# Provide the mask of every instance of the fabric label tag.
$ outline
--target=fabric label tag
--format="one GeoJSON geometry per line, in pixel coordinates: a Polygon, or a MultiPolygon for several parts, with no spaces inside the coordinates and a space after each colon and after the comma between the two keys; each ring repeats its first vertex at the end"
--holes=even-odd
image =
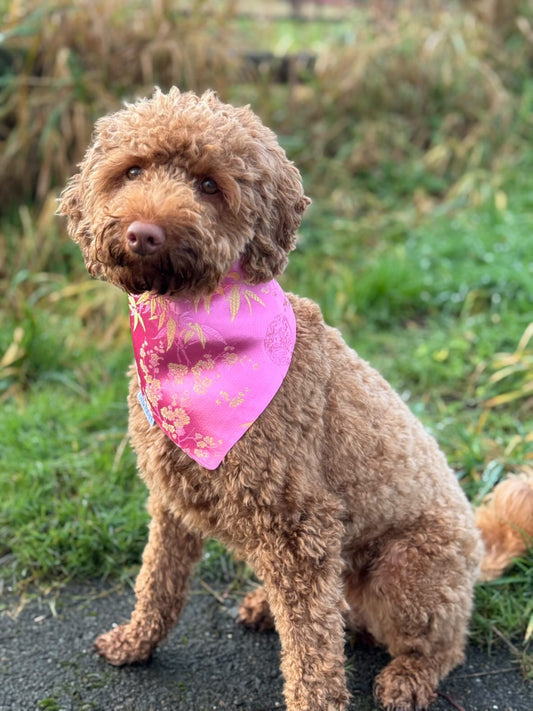
{"type": "Polygon", "coordinates": [[[137,397],[138,400],[151,427],[155,424],[155,421],[148,404],[145,399],[141,391],[139,390],[137,397]]]}

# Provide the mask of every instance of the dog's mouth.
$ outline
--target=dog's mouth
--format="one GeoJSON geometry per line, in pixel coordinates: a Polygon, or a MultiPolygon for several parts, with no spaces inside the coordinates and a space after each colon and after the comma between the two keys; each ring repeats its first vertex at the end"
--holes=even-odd
{"type": "Polygon", "coordinates": [[[97,261],[105,279],[131,294],[137,295],[146,292],[174,297],[187,295],[192,296],[214,292],[225,272],[224,265],[216,256],[216,249],[209,255],[206,242],[215,243],[213,239],[206,238],[205,232],[189,227],[176,229],[134,220],[125,229],[120,220],[111,220],[95,239],[94,246],[97,261]]]}

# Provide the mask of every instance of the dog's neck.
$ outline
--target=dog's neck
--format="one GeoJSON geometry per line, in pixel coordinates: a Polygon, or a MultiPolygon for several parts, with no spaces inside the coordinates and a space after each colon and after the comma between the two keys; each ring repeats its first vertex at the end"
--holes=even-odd
{"type": "Polygon", "coordinates": [[[147,293],[129,298],[132,335],[140,387],[140,401],[151,424],[155,423],[186,453],[205,468],[214,469],[219,465],[225,455],[263,411],[279,389],[290,364],[296,337],[296,321],[290,304],[277,281],[256,285],[247,284],[239,266],[231,269],[213,295],[198,299],[172,299],[147,293]]]}

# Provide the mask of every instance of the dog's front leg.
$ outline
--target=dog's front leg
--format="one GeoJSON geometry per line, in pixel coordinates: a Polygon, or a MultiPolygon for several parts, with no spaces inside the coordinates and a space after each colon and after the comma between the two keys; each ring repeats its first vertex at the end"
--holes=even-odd
{"type": "Polygon", "coordinates": [[[136,604],[129,623],[118,626],[97,638],[95,645],[96,651],[112,664],[121,665],[145,660],[149,657],[159,642],[164,638],[178,618],[187,594],[189,576],[193,565],[201,556],[203,540],[200,536],[187,530],[179,519],[170,512],[151,502],[149,509],[152,516],[149,532],[149,539],[143,554],[142,566],[135,585],[136,604]]]}
{"type": "Polygon", "coordinates": [[[315,529],[311,536],[307,532],[277,536],[269,553],[262,550],[254,562],[258,574],[263,578],[268,598],[282,646],[281,666],[285,679],[285,697],[288,711],[345,711],[349,697],[346,686],[344,663],[344,626],[343,613],[346,607],[341,580],[341,566],[338,540],[328,543],[328,534],[311,522],[307,529],[315,529]]]}

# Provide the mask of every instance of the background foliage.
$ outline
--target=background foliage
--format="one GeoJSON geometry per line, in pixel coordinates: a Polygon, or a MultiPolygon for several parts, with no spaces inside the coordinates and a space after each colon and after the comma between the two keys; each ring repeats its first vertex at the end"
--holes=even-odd
{"type": "MultiPolygon", "coordinates": [[[[59,0],[0,0],[0,288],[4,298],[0,303],[0,559],[3,583],[66,580],[72,576],[127,574],[137,565],[146,533],[145,498],[126,439],[125,372],[131,355],[125,297],[106,285],[88,280],[78,253],[54,214],[56,194],[83,155],[96,117],[158,86],[198,90],[216,88],[224,100],[250,104],[277,133],[301,171],[314,203],[303,224],[300,243],[284,278],[284,286],[318,300],[328,321],[340,327],[351,344],[380,368],[440,441],[471,499],[476,503],[502,476],[529,467],[533,453],[532,243],[533,93],[533,1],[453,2],[378,1],[304,7],[304,17],[290,18],[286,3],[239,2],[84,0],[75,4],[59,0]]],[[[531,623],[532,555],[520,561],[503,581],[479,586],[475,632],[489,640],[502,631],[523,640],[531,623]]],[[[214,544],[207,551],[202,573],[238,572],[214,544]]]]}

